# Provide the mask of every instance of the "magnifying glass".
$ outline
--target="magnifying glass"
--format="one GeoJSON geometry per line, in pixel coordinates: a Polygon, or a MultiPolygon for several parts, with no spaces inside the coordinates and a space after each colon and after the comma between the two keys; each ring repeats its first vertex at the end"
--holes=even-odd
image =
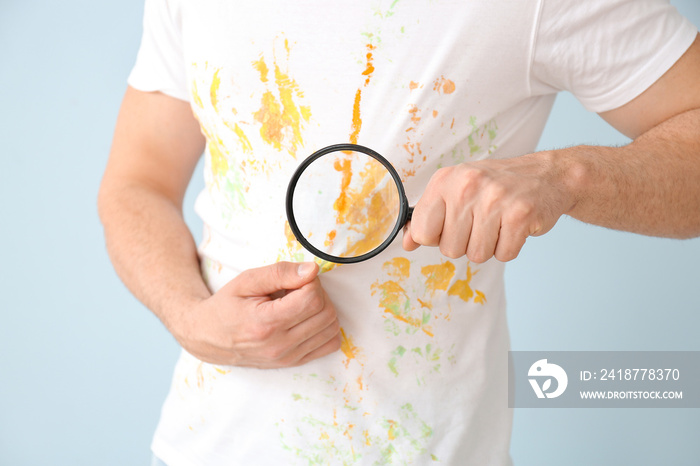
{"type": "Polygon", "coordinates": [[[376,152],[366,147],[354,144],[337,144],[320,149],[303,161],[290,180],[286,196],[286,212],[290,228],[296,238],[305,248],[316,256],[330,262],[345,264],[359,262],[372,258],[388,247],[412,216],[413,208],[409,206],[400,177],[389,161],[376,152]]]}

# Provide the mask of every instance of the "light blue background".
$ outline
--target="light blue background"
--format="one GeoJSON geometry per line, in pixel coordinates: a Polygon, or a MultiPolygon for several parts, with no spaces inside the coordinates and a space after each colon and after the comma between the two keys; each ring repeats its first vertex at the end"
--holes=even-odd
{"type": "MultiPolygon", "coordinates": [[[[138,0],[99,2],[83,0],[52,2],[30,0],[0,0],[0,239],[3,246],[0,261],[0,465],[148,465],[150,440],[178,351],[175,343],[159,322],[124,289],[109,265],[96,212],[96,194],[108,152],[115,118],[140,38],[142,2],[138,0]]],[[[513,350],[699,350],[700,299],[698,295],[700,240],[680,241],[648,238],[591,227],[566,218],[547,236],[530,239],[520,257],[508,267],[507,278],[513,350]]],[[[512,452],[517,465],[646,464],[698,465],[700,461],[700,413],[696,410],[539,410],[516,410],[512,452]]],[[[561,147],[577,143],[622,144],[626,140],[565,95],[558,99],[540,148],[561,147]]],[[[673,1],[696,25],[700,24],[699,0],[673,1]]],[[[199,223],[192,213],[193,193],[202,186],[198,178],[188,194],[187,220],[199,234],[199,223]]]]}

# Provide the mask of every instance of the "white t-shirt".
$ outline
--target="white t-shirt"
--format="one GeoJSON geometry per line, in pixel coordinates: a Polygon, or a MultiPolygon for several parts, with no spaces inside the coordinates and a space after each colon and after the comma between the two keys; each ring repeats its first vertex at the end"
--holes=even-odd
{"type": "MultiPolygon", "coordinates": [[[[143,43],[128,83],[139,90],[162,92],[190,102],[207,139],[204,174],[206,186],[195,205],[206,226],[200,251],[205,279],[215,291],[243,270],[285,260],[313,260],[288,231],[284,209],[285,193],[290,176],[305,157],[326,144],[359,142],[386,156],[398,170],[412,206],[418,200],[432,173],[439,167],[491,157],[507,158],[534,151],[557,91],[570,90],[591,111],[611,110],[631,100],[657,80],[687,49],[698,31],[665,2],[653,0],[524,1],[400,0],[320,0],[233,2],[220,1],[146,0],[143,43]]],[[[394,464],[508,465],[512,413],[507,406],[507,352],[509,347],[503,284],[503,264],[493,260],[481,265],[442,256],[436,247],[404,252],[398,239],[386,251],[366,262],[335,267],[324,263],[321,281],[337,309],[342,328],[343,350],[300,367],[270,371],[202,364],[183,350],[153,443],[154,453],[172,466],[209,465],[394,464]]]]}

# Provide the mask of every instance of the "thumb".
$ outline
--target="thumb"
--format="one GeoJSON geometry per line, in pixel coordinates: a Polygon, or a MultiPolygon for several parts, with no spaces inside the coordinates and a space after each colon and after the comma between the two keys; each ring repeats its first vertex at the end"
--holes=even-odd
{"type": "Polygon", "coordinates": [[[312,281],[316,278],[318,271],[318,265],[314,262],[304,262],[300,263],[286,262],[279,262],[271,265],[247,270],[238,275],[234,280],[237,295],[246,297],[263,296],[267,296],[279,291],[297,289],[312,281]]]}
{"type": "Polygon", "coordinates": [[[404,227],[403,232],[402,245],[404,250],[408,251],[412,251],[420,247],[420,244],[414,241],[411,234],[410,226],[410,222],[404,227]]]}

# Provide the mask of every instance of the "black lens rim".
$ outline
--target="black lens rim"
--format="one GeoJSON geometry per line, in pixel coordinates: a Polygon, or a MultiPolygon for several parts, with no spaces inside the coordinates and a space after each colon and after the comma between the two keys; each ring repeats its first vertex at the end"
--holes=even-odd
{"type": "Polygon", "coordinates": [[[327,146],[313,153],[300,164],[291,178],[286,192],[286,214],[291,231],[302,246],[316,256],[326,261],[341,264],[357,263],[372,258],[388,247],[393,241],[409,219],[409,207],[403,184],[397,172],[388,160],[374,150],[357,144],[345,143],[327,146]],[[297,224],[293,211],[293,197],[296,186],[303,172],[317,159],[330,153],[340,151],[352,151],[364,153],[380,162],[390,174],[399,192],[400,208],[398,219],[390,235],[376,248],[360,256],[348,257],[333,256],[322,251],[313,246],[302,234],[297,224]]]}

